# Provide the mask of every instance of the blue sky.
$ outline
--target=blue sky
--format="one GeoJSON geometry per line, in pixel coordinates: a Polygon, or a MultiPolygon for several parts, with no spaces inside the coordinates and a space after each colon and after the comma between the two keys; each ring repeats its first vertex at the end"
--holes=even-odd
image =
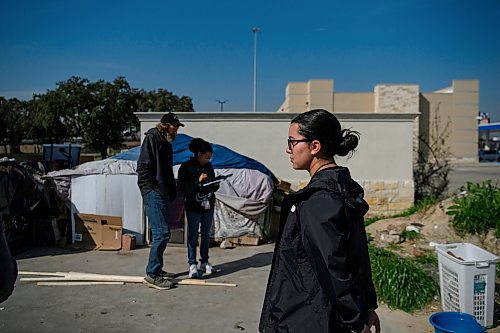
{"type": "Polygon", "coordinates": [[[125,76],[132,87],[149,90],[164,88],[176,94],[192,97],[196,111],[220,111],[220,106],[216,100],[228,100],[223,111],[251,111],[253,106],[253,26],[259,27],[257,55],[258,70],[257,111],[276,111],[283,101],[286,84],[291,81],[306,81],[310,79],[334,79],[336,92],[370,92],[377,83],[419,83],[421,92],[429,92],[450,86],[453,79],[480,79],[480,111],[489,113],[494,121],[500,121],[500,0],[466,0],[308,1],[226,1],[130,1],[56,0],[36,1],[2,0],[0,4],[0,96],[29,99],[33,94],[56,88],[56,83],[77,75],[93,81],[100,79],[111,81],[118,76],[125,76]]]}

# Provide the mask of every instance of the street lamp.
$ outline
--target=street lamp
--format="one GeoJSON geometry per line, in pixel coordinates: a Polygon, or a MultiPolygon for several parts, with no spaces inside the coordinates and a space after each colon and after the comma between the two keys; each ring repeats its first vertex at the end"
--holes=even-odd
{"type": "Polygon", "coordinates": [[[253,112],[256,112],[257,94],[257,81],[256,83],[257,77],[257,33],[260,32],[260,28],[256,27],[253,27],[252,30],[254,37],[254,64],[253,71],[254,69],[253,77],[254,75],[253,84],[253,112]]]}
{"type": "Polygon", "coordinates": [[[220,101],[222,100],[216,100],[219,104],[220,102],[221,112],[223,112],[223,105],[229,100],[220,101]]]}

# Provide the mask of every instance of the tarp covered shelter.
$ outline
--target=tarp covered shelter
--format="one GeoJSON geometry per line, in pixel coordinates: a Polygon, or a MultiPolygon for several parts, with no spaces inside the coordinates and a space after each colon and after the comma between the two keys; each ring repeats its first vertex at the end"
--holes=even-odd
{"type": "MultiPolygon", "coordinates": [[[[136,162],[140,152],[139,146],[104,160],[85,163],[72,169],[48,173],[53,178],[59,193],[71,203],[73,224],[75,213],[81,213],[118,216],[122,217],[124,232],[136,234],[138,244],[143,244],[146,229],[141,197],[137,184],[136,162]]],[[[216,175],[231,175],[228,179],[222,182],[217,192],[214,219],[214,238],[236,237],[251,233],[260,237],[266,209],[271,199],[276,178],[262,163],[237,153],[222,145],[212,144],[214,152],[212,162],[216,175]]],[[[193,154],[187,149],[192,138],[184,134],[178,134],[173,144],[174,160],[174,174],[176,175],[181,163],[188,160],[193,154]]],[[[173,237],[176,228],[184,229],[183,197],[179,195],[170,206],[169,212],[173,229],[173,237]]]]}

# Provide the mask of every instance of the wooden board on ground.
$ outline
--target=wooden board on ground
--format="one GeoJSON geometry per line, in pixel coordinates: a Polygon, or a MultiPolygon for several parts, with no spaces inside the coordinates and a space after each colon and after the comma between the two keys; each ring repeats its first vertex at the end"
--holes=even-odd
{"type": "Polygon", "coordinates": [[[260,244],[261,238],[257,236],[253,235],[242,235],[244,236],[227,238],[225,239],[236,245],[246,245],[255,246],[260,244]]]}
{"type": "MultiPolygon", "coordinates": [[[[28,282],[33,282],[44,283],[43,285],[47,285],[46,283],[56,283],[50,285],[77,285],[78,282],[87,282],[88,286],[92,282],[112,282],[135,283],[143,283],[145,277],[139,276],[113,275],[89,273],[77,272],[32,272],[20,271],[18,275],[34,275],[39,277],[21,277],[19,281],[28,282]]],[[[237,287],[237,284],[221,282],[215,282],[198,279],[175,279],[174,282],[179,285],[215,286],[237,287]]]]}

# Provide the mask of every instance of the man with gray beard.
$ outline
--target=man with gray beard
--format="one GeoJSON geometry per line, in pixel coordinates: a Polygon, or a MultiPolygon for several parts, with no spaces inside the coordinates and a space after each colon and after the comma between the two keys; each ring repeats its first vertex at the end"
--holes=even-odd
{"type": "Polygon", "coordinates": [[[144,282],[147,286],[161,290],[170,289],[173,285],[171,279],[174,275],[163,270],[163,255],[171,235],[167,210],[168,201],[172,202],[176,196],[176,185],[173,173],[173,152],[171,143],[175,138],[179,127],[183,125],[175,114],[170,112],[162,116],[160,123],[145,133],[145,137],[141,147],[140,155],[137,164],[138,182],[152,234],[152,242],[144,282]]]}

